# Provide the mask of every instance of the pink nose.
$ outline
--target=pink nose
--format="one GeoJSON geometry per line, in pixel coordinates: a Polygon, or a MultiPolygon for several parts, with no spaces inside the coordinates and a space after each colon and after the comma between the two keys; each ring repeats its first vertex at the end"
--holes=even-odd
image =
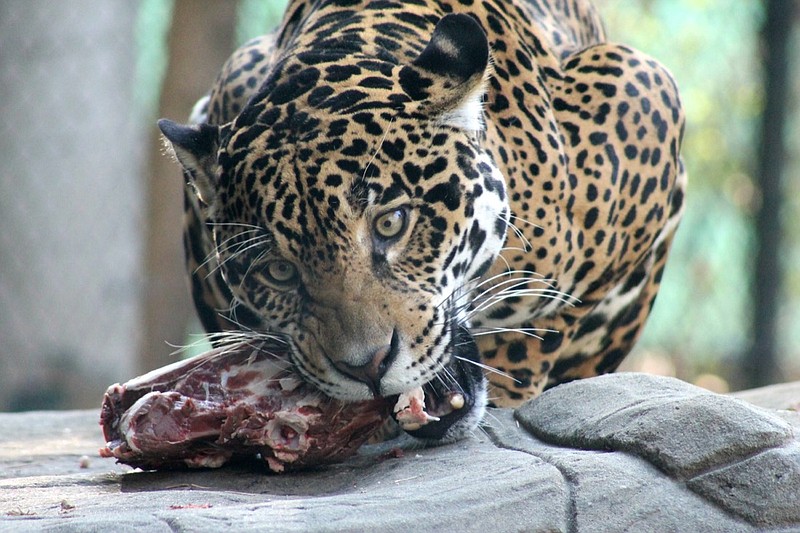
{"type": "Polygon", "coordinates": [[[334,361],[334,366],[344,374],[360,382],[364,383],[368,386],[375,397],[380,396],[380,382],[383,377],[396,356],[398,344],[398,336],[395,329],[392,336],[391,344],[383,346],[375,351],[369,361],[362,365],[352,365],[343,361],[334,361]]]}

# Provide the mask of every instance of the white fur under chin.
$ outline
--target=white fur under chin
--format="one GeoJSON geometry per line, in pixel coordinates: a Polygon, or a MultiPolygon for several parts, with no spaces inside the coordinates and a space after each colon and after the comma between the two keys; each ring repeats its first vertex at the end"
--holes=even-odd
{"type": "Polygon", "coordinates": [[[474,403],[470,413],[450,427],[439,443],[446,444],[461,440],[472,435],[482,421],[485,415],[488,398],[487,383],[484,377],[483,382],[475,394],[474,403]]]}

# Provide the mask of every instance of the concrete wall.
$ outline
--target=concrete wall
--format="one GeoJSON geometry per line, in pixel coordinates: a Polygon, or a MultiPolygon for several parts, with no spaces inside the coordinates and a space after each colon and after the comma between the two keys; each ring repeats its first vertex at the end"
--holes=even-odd
{"type": "Polygon", "coordinates": [[[81,0],[59,1],[0,1],[0,230],[0,409],[87,407],[98,406],[106,385],[132,376],[139,312],[142,197],[143,126],[131,108],[135,66],[134,24],[139,2],[124,0],[81,0]]]}

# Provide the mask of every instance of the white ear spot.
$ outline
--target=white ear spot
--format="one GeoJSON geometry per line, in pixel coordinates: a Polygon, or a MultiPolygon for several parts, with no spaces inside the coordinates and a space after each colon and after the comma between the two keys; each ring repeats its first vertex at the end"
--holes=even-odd
{"type": "Polygon", "coordinates": [[[475,90],[465,98],[462,101],[457,107],[443,114],[441,121],[445,124],[450,125],[468,131],[474,132],[483,131],[485,128],[483,112],[483,98],[484,90],[482,85],[475,90]]]}
{"type": "Polygon", "coordinates": [[[444,113],[441,118],[442,123],[450,125],[471,132],[480,132],[485,130],[485,125],[483,109],[483,98],[486,92],[489,81],[494,72],[494,64],[493,57],[490,53],[488,63],[483,75],[482,79],[465,98],[463,98],[457,107],[444,113]]]}
{"type": "Polygon", "coordinates": [[[210,95],[205,95],[196,102],[192,109],[189,119],[189,124],[199,124],[208,122],[208,110],[210,99],[210,95]]]}

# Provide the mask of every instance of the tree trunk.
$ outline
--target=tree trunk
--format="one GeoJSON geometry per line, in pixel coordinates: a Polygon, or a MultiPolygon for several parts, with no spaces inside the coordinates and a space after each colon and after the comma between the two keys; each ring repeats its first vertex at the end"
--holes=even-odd
{"type": "Polygon", "coordinates": [[[782,239],[780,215],[782,206],[781,179],[785,164],[784,133],[788,101],[789,61],[789,41],[796,5],[795,1],[777,0],[766,0],[766,17],[762,30],[762,37],[764,60],[764,90],[765,100],[761,124],[761,136],[758,154],[757,178],[761,196],[760,206],[755,216],[756,252],[751,286],[753,303],[752,334],[753,343],[744,363],[744,386],[749,388],[773,383],[780,379],[777,349],[777,318],[781,296],[782,272],[779,253],[782,239]]]}
{"type": "MultiPolygon", "coordinates": [[[[145,239],[145,290],[143,308],[143,331],[140,348],[139,370],[143,372],[174,361],[172,344],[183,344],[192,310],[184,264],[182,237],[183,180],[178,164],[163,154],[163,147],[157,128],[152,124],[152,144],[147,181],[147,225],[145,239]]],[[[159,116],[185,122],[194,103],[208,91],[219,69],[233,50],[237,2],[224,1],[176,0],[169,37],[169,59],[159,107],[159,116]]]]}

